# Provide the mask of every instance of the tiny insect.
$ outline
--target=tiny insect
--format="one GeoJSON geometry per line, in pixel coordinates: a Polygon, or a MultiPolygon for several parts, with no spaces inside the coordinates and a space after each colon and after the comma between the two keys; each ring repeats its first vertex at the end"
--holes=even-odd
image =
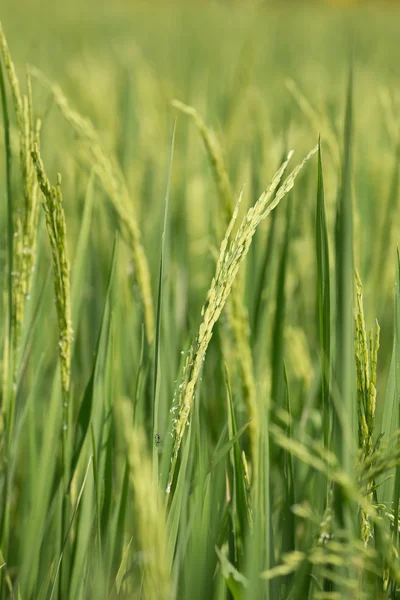
{"type": "Polygon", "coordinates": [[[154,437],[154,442],[156,446],[159,446],[161,443],[161,438],[159,434],[157,432],[154,437]]]}

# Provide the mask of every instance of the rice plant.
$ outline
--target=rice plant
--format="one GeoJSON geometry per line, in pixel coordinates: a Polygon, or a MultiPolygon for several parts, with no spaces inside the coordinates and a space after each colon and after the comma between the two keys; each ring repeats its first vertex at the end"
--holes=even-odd
{"type": "Polygon", "coordinates": [[[0,180],[1,290],[0,333],[0,598],[31,600],[141,599],[394,600],[400,597],[400,408],[400,257],[396,249],[399,232],[399,96],[396,76],[399,9],[378,7],[348,11],[313,5],[309,12],[294,5],[199,3],[194,6],[114,3],[72,2],[54,11],[54,4],[8,0],[0,10],[0,180]]]}

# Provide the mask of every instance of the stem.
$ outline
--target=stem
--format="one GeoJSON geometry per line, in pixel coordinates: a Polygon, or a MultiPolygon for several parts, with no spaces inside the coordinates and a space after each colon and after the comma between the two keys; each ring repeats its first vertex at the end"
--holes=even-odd
{"type": "MultiPolygon", "coordinates": [[[[7,243],[8,265],[8,322],[7,333],[8,337],[5,341],[8,360],[4,360],[4,365],[8,364],[8,372],[3,371],[4,390],[2,411],[5,422],[8,416],[6,427],[7,434],[5,455],[1,459],[5,461],[3,474],[5,483],[4,496],[4,503],[1,508],[0,535],[2,550],[5,556],[7,556],[9,537],[9,506],[10,474],[9,463],[15,408],[15,395],[12,383],[13,366],[9,364],[13,357],[12,341],[13,305],[13,283],[12,279],[13,267],[13,208],[12,185],[12,158],[10,132],[10,124],[3,67],[0,60],[0,92],[4,130],[5,156],[6,182],[7,208],[7,243]]],[[[5,578],[2,572],[1,579],[0,592],[5,592],[5,578]]]]}
{"type": "Polygon", "coordinates": [[[12,186],[12,155],[11,150],[10,127],[5,82],[2,64],[0,61],[0,94],[2,105],[4,132],[6,171],[7,208],[7,223],[8,263],[9,267],[8,278],[8,308],[9,312],[8,316],[9,320],[8,326],[9,338],[11,341],[12,317],[13,310],[12,299],[12,283],[13,261],[13,209],[12,186]]]}
{"type": "MultiPolygon", "coordinates": [[[[62,423],[62,446],[61,467],[62,471],[61,478],[61,491],[62,495],[61,520],[60,557],[63,556],[66,540],[68,513],[68,490],[69,480],[68,457],[68,436],[69,414],[69,391],[63,387],[62,392],[63,409],[62,412],[63,416],[62,423]]],[[[63,588],[62,584],[63,580],[63,562],[61,559],[59,567],[58,596],[59,600],[62,600],[63,596],[63,588]]]]}

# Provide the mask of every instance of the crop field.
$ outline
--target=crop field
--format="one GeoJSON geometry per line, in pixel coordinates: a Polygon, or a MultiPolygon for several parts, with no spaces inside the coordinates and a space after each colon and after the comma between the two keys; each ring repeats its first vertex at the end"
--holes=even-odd
{"type": "Polygon", "coordinates": [[[393,600],[400,599],[400,253],[400,98],[399,69],[400,5],[393,3],[187,2],[0,0],[0,600],[393,600]]]}

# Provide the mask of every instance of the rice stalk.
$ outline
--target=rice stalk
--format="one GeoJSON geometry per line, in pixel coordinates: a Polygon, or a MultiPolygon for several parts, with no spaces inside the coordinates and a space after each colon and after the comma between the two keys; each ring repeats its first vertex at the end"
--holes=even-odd
{"type": "MultiPolygon", "coordinates": [[[[30,152],[33,141],[39,141],[41,122],[37,121],[35,129],[33,127],[33,118],[29,106],[32,102],[24,96],[24,120],[25,132],[21,140],[24,146],[21,161],[23,175],[24,195],[24,201],[25,205],[22,217],[17,216],[14,237],[15,250],[14,259],[14,314],[14,349],[16,362],[20,342],[25,310],[25,302],[30,296],[31,281],[35,266],[36,243],[39,213],[38,188],[36,177],[34,179],[34,168],[30,152]]],[[[18,366],[17,361],[14,368],[18,366]]]]}
{"type": "MultiPolygon", "coordinates": [[[[373,469],[373,454],[377,449],[374,438],[376,402],[376,383],[377,357],[379,346],[379,340],[380,328],[377,322],[375,336],[370,330],[368,342],[365,323],[362,294],[362,285],[360,277],[356,269],[356,294],[357,312],[355,318],[355,329],[356,333],[355,346],[355,352],[357,376],[358,422],[358,436],[360,456],[360,462],[365,464],[366,458],[372,458],[368,465],[368,470],[373,469]]],[[[361,535],[364,542],[367,546],[372,534],[368,516],[361,510],[361,535]]],[[[366,494],[371,502],[373,498],[373,489],[375,485],[374,479],[370,477],[366,487],[366,494]]]]}
{"type": "Polygon", "coordinates": [[[46,174],[37,143],[33,143],[32,156],[36,170],[36,175],[43,197],[43,206],[46,222],[47,231],[51,248],[54,276],[54,289],[59,331],[59,340],[58,344],[61,374],[61,380],[63,400],[63,423],[64,437],[68,422],[69,395],[71,379],[71,354],[73,330],[72,331],[70,296],[70,267],[67,255],[66,225],[61,186],[61,175],[58,174],[56,186],[52,186],[46,174]]]}
{"type": "Polygon", "coordinates": [[[224,218],[230,220],[234,208],[233,194],[229,177],[227,170],[225,166],[221,148],[214,132],[206,126],[202,118],[196,109],[177,100],[173,100],[171,105],[184,114],[192,118],[200,134],[206,149],[214,175],[217,187],[220,203],[224,213],[224,218]]]}
{"type": "Polygon", "coordinates": [[[0,49],[7,73],[16,114],[18,130],[20,134],[24,131],[23,109],[23,104],[19,81],[16,72],[14,64],[12,60],[8,45],[1,22],[0,23],[0,49]]]}
{"type": "Polygon", "coordinates": [[[235,207],[232,217],[221,245],[215,273],[201,314],[203,319],[194,342],[189,350],[185,364],[177,401],[177,405],[172,407],[172,411],[178,410],[178,417],[173,420],[174,438],[170,472],[166,492],[170,492],[179,451],[184,433],[194,401],[195,389],[213,332],[214,325],[218,320],[227,301],[240,266],[247,254],[253,237],[260,222],[269,215],[282,199],[292,188],[296,178],[306,162],[310,159],[317,150],[316,146],[291,173],[277,191],[280,182],[293,153],[290,152],[287,159],[276,173],[267,189],[260,197],[253,207],[248,210],[241,223],[234,238],[230,239],[237,217],[242,196],[241,192],[235,207]]]}
{"type": "Polygon", "coordinates": [[[118,216],[121,232],[131,250],[135,268],[134,275],[138,288],[143,311],[147,342],[151,344],[154,338],[155,324],[153,303],[148,262],[142,243],[140,230],[135,216],[132,209],[132,204],[127,186],[123,175],[114,157],[106,151],[99,136],[90,120],[81,116],[78,112],[72,109],[66,97],[59,86],[51,83],[38,69],[32,67],[31,72],[46,88],[50,90],[59,109],[66,120],[85,144],[90,165],[98,176],[118,216]]]}
{"type": "MultiPolygon", "coordinates": [[[[62,403],[61,469],[62,485],[61,534],[61,545],[64,541],[67,525],[67,518],[69,503],[67,496],[67,492],[69,476],[69,466],[67,458],[68,450],[68,431],[70,399],[72,338],[73,334],[71,318],[70,283],[70,267],[67,253],[66,224],[61,187],[61,175],[58,173],[56,186],[52,186],[46,174],[39,150],[38,142],[34,142],[31,153],[35,168],[38,184],[43,195],[43,207],[51,250],[53,266],[55,300],[59,331],[59,340],[58,344],[61,379],[62,403]]],[[[62,585],[63,581],[62,566],[60,561],[59,570],[55,575],[54,586],[57,576],[59,583],[59,597],[62,597],[62,585]]],[[[61,548],[61,557],[64,552],[61,548]]]]}
{"type": "MultiPolygon", "coordinates": [[[[38,197],[38,188],[34,172],[34,168],[30,151],[33,141],[38,139],[40,131],[40,121],[34,122],[33,111],[32,91],[29,73],[27,71],[27,94],[22,94],[19,82],[2,26],[0,21],[0,51],[7,73],[16,117],[19,140],[19,155],[21,182],[23,197],[23,202],[16,203],[11,214],[13,234],[12,247],[12,277],[11,326],[11,335],[13,375],[13,395],[16,391],[21,335],[26,301],[29,297],[32,275],[35,265],[35,259],[37,228],[39,210],[38,197]]],[[[11,432],[13,418],[11,413],[11,432]]]]}
{"type": "MultiPolygon", "coordinates": [[[[254,373],[252,353],[250,345],[250,331],[248,313],[243,301],[242,282],[238,276],[227,304],[227,316],[235,341],[235,358],[239,365],[242,384],[244,402],[251,422],[249,427],[250,441],[250,458],[252,462],[253,481],[257,470],[257,465],[259,430],[259,421],[255,390],[254,373]]],[[[218,212],[221,216],[217,230],[219,238],[221,238],[232,217],[234,206],[234,197],[222,150],[214,131],[207,127],[196,109],[177,100],[173,100],[172,105],[183,113],[192,118],[202,138],[213,173],[218,193],[220,208],[218,212]]],[[[231,350],[223,335],[222,340],[222,347],[227,361],[231,350]]]]}
{"type": "MultiPolygon", "coordinates": [[[[10,375],[12,368],[9,363],[10,357],[10,347],[12,336],[12,283],[13,261],[13,203],[12,180],[12,156],[9,113],[4,72],[2,62],[0,59],[0,90],[2,109],[2,116],[4,132],[5,162],[7,206],[7,291],[4,295],[4,303],[7,320],[6,335],[4,336],[3,359],[3,374],[2,393],[3,399],[7,399],[10,386],[10,375]]],[[[4,401],[1,411],[1,417],[0,430],[2,434],[5,426],[5,415],[7,411],[4,408],[4,401]]]]}
{"type": "Polygon", "coordinates": [[[143,597],[147,600],[157,600],[162,597],[168,600],[171,596],[171,581],[168,566],[169,562],[166,524],[163,503],[158,485],[153,479],[151,462],[147,450],[145,434],[142,428],[137,427],[132,431],[125,430],[128,444],[128,453],[130,468],[130,480],[134,493],[134,497],[137,514],[137,528],[136,533],[140,549],[143,555],[143,597]]]}
{"type": "MultiPolygon", "coordinates": [[[[354,480],[342,469],[336,456],[320,444],[308,439],[303,442],[288,438],[284,430],[271,423],[270,432],[276,444],[313,469],[328,476],[334,485],[340,487],[342,495],[347,501],[357,503],[369,526],[373,525],[376,536],[375,550],[365,542],[365,533],[361,527],[361,538],[357,552],[376,552],[376,560],[379,558],[384,560],[387,566],[388,573],[398,586],[400,582],[400,571],[398,563],[398,553],[381,515],[380,507],[375,504],[372,493],[365,493],[365,486],[358,480],[354,480]]],[[[318,544],[323,546],[333,540],[341,538],[345,535],[350,536],[349,541],[353,544],[357,544],[357,540],[352,536],[352,532],[342,528],[337,529],[338,515],[331,512],[330,507],[324,518],[328,515],[329,521],[321,529],[323,535],[319,535],[318,544]]],[[[331,556],[327,562],[328,565],[346,566],[350,564],[348,560],[343,563],[331,556]]],[[[329,570],[323,575],[332,581],[341,574],[329,570]]],[[[308,514],[301,508],[295,507],[296,514],[303,516],[308,514]]],[[[364,565],[358,565],[359,571],[364,565]]],[[[372,568],[364,566],[370,572],[372,568]]],[[[384,469],[387,473],[388,464],[384,469]]],[[[321,558],[320,563],[326,560],[321,558]]],[[[372,597],[366,594],[366,598],[372,597]]]]}
{"type": "Polygon", "coordinates": [[[4,553],[8,552],[10,529],[9,513],[11,505],[10,499],[12,474],[8,462],[14,435],[17,388],[20,365],[20,349],[26,302],[30,294],[32,275],[35,265],[35,258],[38,215],[38,188],[33,173],[33,165],[30,151],[33,138],[39,135],[40,124],[34,127],[32,100],[32,93],[29,76],[27,76],[27,95],[22,95],[19,82],[5,35],[0,21],[0,57],[4,64],[16,117],[19,145],[19,166],[23,200],[15,199],[12,189],[12,149],[10,133],[10,126],[4,77],[1,69],[1,88],[5,133],[7,190],[8,268],[9,272],[8,293],[8,329],[4,344],[3,367],[3,397],[1,421],[1,435],[6,430],[5,459],[3,496],[4,500],[1,512],[0,535],[4,553]]]}

